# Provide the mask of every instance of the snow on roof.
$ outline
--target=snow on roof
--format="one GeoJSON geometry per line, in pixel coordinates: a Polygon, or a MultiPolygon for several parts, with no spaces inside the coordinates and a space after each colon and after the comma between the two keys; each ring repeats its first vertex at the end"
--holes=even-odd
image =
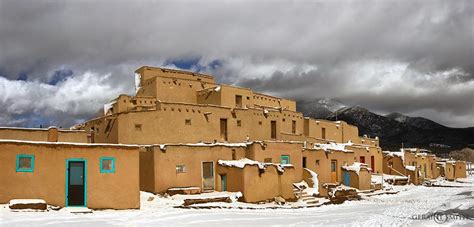
{"type": "Polygon", "coordinates": [[[356,173],[358,176],[361,169],[365,169],[369,171],[371,171],[371,167],[370,169],[367,164],[363,163],[355,162],[352,165],[348,166],[349,165],[343,166],[342,165],[342,169],[343,169],[347,171],[351,171],[356,172],[356,173]]]}
{"type": "Polygon", "coordinates": [[[405,154],[403,150],[399,151],[384,151],[383,154],[384,152],[387,156],[392,157],[399,157],[401,158],[403,163],[404,163],[404,156],[405,154]]]}
{"type": "Polygon", "coordinates": [[[326,144],[316,143],[314,145],[314,149],[321,149],[325,151],[337,151],[348,152],[352,152],[352,150],[348,150],[347,151],[346,146],[350,146],[354,144],[350,142],[348,143],[338,143],[330,142],[326,144]]]}
{"type": "Polygon", "coordinates": [[[113,108],[113,105],[117,102],[115,99],[114,101],[104,104],[103,109],[104,107],[104,115],[106,115],[109,111],[109,110],[113,108]]]}
{"type": "Polygon", "coordinates": [[[215,92],[219,92],[221,90],[221,86],[217,86],[213,89],[215,92]]]}
{"type": "Polygon", "coordinates": [[[406,169],[411,171],[415,171],[416,170],[416,166],[406,165],[408,166],[405,166],[406,169]]]}
{"type": "Polygon", "coordinates": [[[246,165],[254,165],[258,166],[258,168],[262,170],[266,169],[266,167],[272,165],[276,167],[278,171],[282,173],[284,172],[284,168],[288,167],[292,167],[294,166],[290,164],[286,164],[266,163],[262,163],[257,161],[251,160],[247,158],[242,158],[244,159],[236,160],[218,160],[218,164],[222,166],[233,167],[239,168],[243,169],[246,165]]]}
{"type": "Polygon", "coordinates": [[[33,128],[15,127],[0,127],[0,130],[20,130],[37,131],[46,131],[52,128],[55,128],[59,130],[57,131],[64,132],[85,132],[85,130],[66,129],[59,128],[55,126],[51,126],[47,128],[33,128]]]}

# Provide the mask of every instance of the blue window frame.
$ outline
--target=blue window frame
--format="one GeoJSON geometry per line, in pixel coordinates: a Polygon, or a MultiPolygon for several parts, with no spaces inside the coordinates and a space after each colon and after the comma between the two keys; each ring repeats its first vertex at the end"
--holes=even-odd
{"type": "Polygon", "coordinates": [[[290,164],[290,159],[289,155],[281,155],[281,162],[279,163],[284,164],[290,164]]]}
{"type": "Polygon", "coordinates": [[[18,154],[16,157],[16,172],[34,172],[34,159],[35,161],[34,155],[22,154],[18,154]]]}
{"type": "Polygon", "coordinates": [[[103,173],[115,173],[115,158],[113,157],[101,157],[100,160],[100,172],[103,173]]]}

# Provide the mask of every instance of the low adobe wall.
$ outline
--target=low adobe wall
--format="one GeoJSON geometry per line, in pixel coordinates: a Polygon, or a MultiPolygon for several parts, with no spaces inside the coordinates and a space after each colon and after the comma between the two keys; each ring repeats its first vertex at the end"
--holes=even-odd
{"type": "Polygon", "coordinates": [[[131,147],[106,145],[46,143],[0,141],[0,165],[2,169],[0,173],[0,203],[7,203],[12,199],[43,199],[49,204],[64,207],[66,203],[66,160],[73,158],[86,160],[86,206],[95,209],[132,209],[140,207],[139,191],[139,147],[131,147]],[[20,154],[34,155],[34,168],[32,172],[16,172],[16,156],[20,154]],[[115,173],[100,173],[100,157],[115,157],[115,173]]]}
{"type": "Polygon", "coordinates": [[[358,172],[360,173],[358,175],[357,172],[353,171],[343,170],[349,173],[350,177],[350,185],[348,185],[348,186],[359,189],[360,190],[370,190],[371,188],[371,173],[366,169],[362,169],[358,172]]]}
{"type": "Polygon", "coordinates": [[[80,143],[88,143],[88,135],[86,131],[78,130],[68,130],[58,129],[54,127],[46,128],[20,128],[0,127],[0,139],[7,140],[13,140],[36,141],[63,142],[80,143]]]}
{"type": "Polygon", "coordinates": [[[245,165],[245,168],[230,167],[218,165],[217,172],[220,175],[226,175],[228,184],[227,189],[229,191],[239,191],[243,193],[242,201],[253,203],[262,201],[271,200],[279,196],[287,200],[295,200],[296,198],[293,192],[293,181],[295,173],[295,169],[291,167],[285,167],[283,172],[279,172],[275,165],[268,165],[263,171],[256,165],[245,165]]]}

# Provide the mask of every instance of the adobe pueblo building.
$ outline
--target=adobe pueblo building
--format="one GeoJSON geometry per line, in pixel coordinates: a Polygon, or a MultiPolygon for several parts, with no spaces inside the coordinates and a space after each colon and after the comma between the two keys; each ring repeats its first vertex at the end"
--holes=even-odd
{"type": "Polygon", "coordinates": [[[434,178],[440,175],[447,176],[450,180],[461,176],[462,166],[448,161],[436,160],[429,155],[417,154],[397,155],[389,152],[383,155],[377,138],[359,137],[358,128],[341,121],[330,121],[307,118],[297,111],[295,101],[262,94],[248,89],[215,83],[213,76],[185,71],[144,66],[136,70],[137,89],[135,96],[121,95],[104,106],[104,115],[67,129],[0,128],[0,165],[5,168],[0,174],[0,185],[8,185],[0,188],[0,203],[6,203],[13,199],[42,199],[50,204],[58,206],[83,206],[99,209],[134,209],[140,207],[140,190],[154,193],[187,194],[215,191],[242,192],[241,200],[247,202],[262,202],[280,197],[289,201],[298,199],[305,193],[315,196],[333,196],[346,189],[363,191],[380,189],[382,173],[404,177],[411,174],[413,182],[418,183],[420,178],[434,178]]]}
{"type": "Polygon", "coordinates": [[[328,195],[327,184],[344,184],[365,190],[372,189],[370,173],[381,174],[383,158],[378,139],[359,137],[357,128],[342,121],[335,122],[304,117],[302,113],[296,111],[296,102],[255,92],[246,88],[217,84],[212,76],[190,72],[145,66],[136,70],[138,86],[135,96],[121,95],[104,107],[104,116],[86,122],[74,128],[88,131],[92,142],[122,144],[155,145],[140,153],[140,182],[142,190],[161,193],[189,188],[199,191],[217,190],[222,191],[243,191],[243,201],[252,202],[264,201],[279,196],[288,199],[295,199],[293,184],[306,180],[312,186],[319,188],[320,195],[328,195]],[[317,185],[310,179],[310,171],[318,176],[317,185]]]}

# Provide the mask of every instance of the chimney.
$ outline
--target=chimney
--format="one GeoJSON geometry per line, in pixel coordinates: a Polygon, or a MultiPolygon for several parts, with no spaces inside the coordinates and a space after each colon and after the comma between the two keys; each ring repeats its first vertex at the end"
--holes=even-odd
{"type": "Polygon", "coordinates": [[[58,142],[58,129],[55,127],[49,127],[48,130],[48,140],[46,141],[51,142],[58,142]]]}

